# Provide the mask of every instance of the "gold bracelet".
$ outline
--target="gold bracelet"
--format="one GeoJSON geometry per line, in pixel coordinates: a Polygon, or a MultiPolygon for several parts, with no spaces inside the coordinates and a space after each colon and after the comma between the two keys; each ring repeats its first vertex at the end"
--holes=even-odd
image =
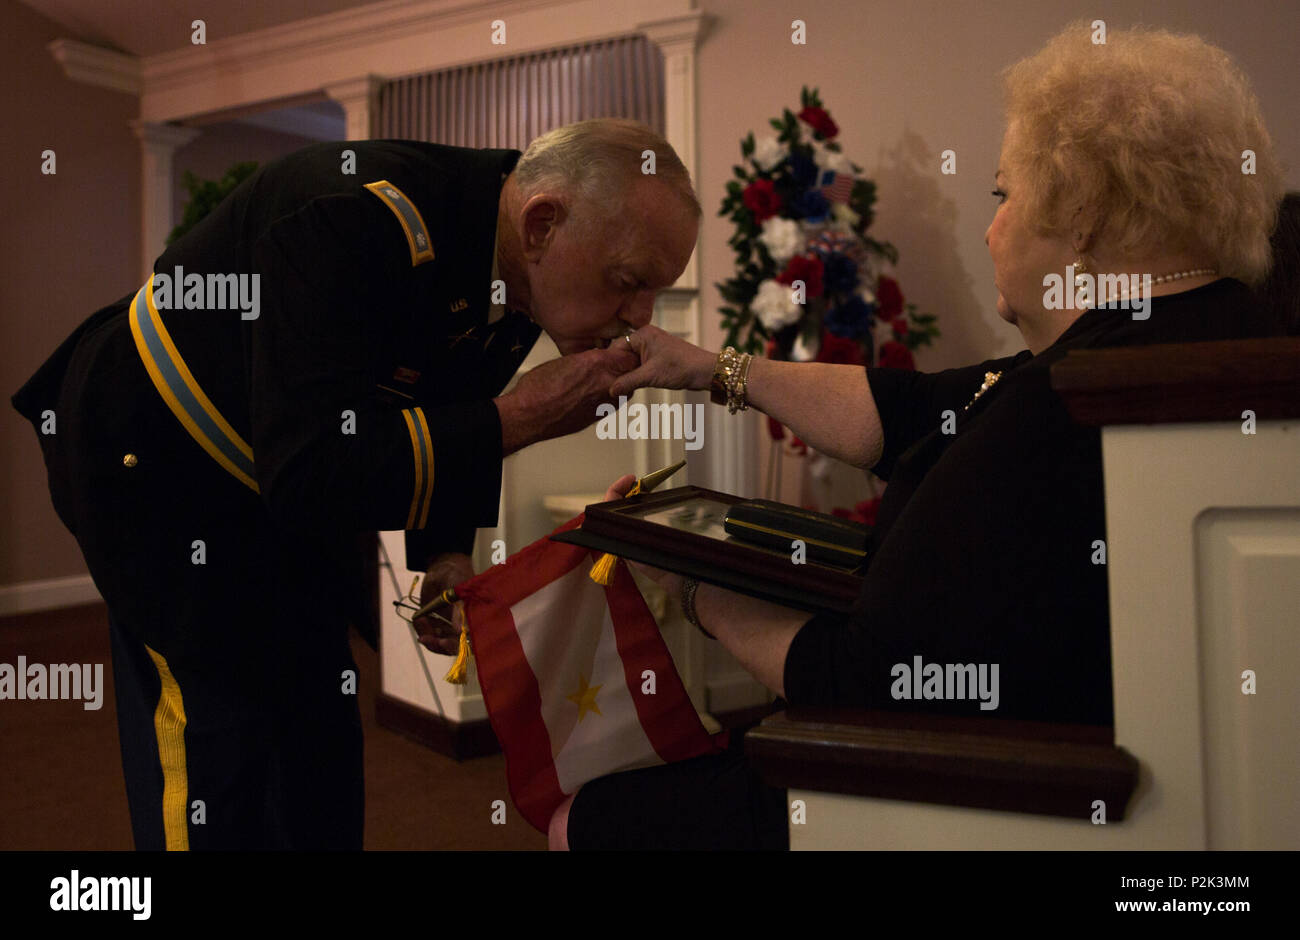
{"type": "Polygon", "coordinates": [[[731,394],[730,390],[734,375],[739,365],[739,355],[735,348],[728,346],[719,353],[710,385],[710,397],[712,402],[719,405],[726,404],[730,401],[731,394]]]}
{"type": "Polygon", "coordinates": [[[749,367],[753,357],[749,354],[743,354],[728,390],[728,410],[730,414],[734,414],[738,411],[748,410],[747,391],[747,378],[749,367]]]}

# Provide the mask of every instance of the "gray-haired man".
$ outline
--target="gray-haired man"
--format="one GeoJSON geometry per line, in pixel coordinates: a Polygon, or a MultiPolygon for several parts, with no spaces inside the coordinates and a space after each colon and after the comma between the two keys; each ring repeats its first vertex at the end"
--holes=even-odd
{"type": "Polygon", "coordinates": [[[15,397],[14,405],[38,426],[47,410],[58,415],[58,434],[40,435],[56,511],[76,536],[110,613],[119,727],[137,848],[361,848],[363,810],[361,731],[345,624],[370,620],[358,604],[356,535],[378,529],[408,529],[408,565],[433,568],[433,581],[466,577],[474,528],[496,523],[502,457],[532,442],[571,433],[593,422],[614,378],[637,364],[635,354],[608,341],[649,321],[654,294],[677,279],[693,251],[700,213],[684,170],[662,137],[629,122],[595,121],[560,129],[535,141],[526,152],[458,149],[414,142],[372,141],[317,145],[264,167],[156,261],[154,278],[78,327],[15,397]],[[259,311],[212,309],[200,285],[233,275],[258,287],[259,311]],[[565,355],[522,376],[510,394],[500,393],[543,329],[565,355]],[[658,175],[641,174],[645,149],[655,151],[658,175]],[[356,174],[345,173],[344,149],[354,153],[356,174]]]}

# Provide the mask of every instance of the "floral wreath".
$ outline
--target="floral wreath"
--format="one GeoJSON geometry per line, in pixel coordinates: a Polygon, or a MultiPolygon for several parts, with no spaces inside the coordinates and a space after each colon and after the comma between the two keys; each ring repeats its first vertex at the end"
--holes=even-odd
{"type": "Polygon", "coordinates": [[[915,304],[906,303],[898,282],[880,269],[897,263],[898,253],[892,244],[868,236],[877,188],[834,142],[840,129],[823,106],[817,89],[804,88],[798,115],[787,109],[769,122],[776,133],[757,140],[752,132],[741,141],[742,164],[735,165],[719,213],[736,224],[729,243],[736,253],[736,275],[717,286],[726,304],[720,308],[727,344],[753,354],[765,353],[771,358],[863,364],[913,369],[913,351],[940,336],[934,316],[917,312],[915,304]]]}

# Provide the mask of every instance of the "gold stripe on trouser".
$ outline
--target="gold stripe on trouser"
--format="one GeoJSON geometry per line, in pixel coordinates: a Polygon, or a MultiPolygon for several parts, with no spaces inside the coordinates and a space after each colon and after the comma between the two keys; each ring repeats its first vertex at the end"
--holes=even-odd
{"type": "Polygon", "coordinates": [[[169,851],[188,851],[187,801],[188,797],[187,764],[184,737],[186,718],[181,691],[164,658],[146,645],[147,651],[154,662],[160,677],[161,691],[154,719],[160,761],[164,782],[162,808],[166,848],[169,851]]]}

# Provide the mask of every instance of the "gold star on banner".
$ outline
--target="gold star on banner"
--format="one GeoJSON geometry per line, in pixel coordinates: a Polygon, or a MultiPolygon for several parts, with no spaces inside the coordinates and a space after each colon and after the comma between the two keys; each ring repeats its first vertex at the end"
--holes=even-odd
{"type": "Polygon", "coordinates": [[[579,723],[583,720],[588,711],[594,712],[598,715],[602,714],[596,702],[596,696],[602,687],[601,685],[589,686],[586,677],[580,674],[580,686],[578,690],[568,695],[567,699],[575,703],[579,708],[579,723]]]}

